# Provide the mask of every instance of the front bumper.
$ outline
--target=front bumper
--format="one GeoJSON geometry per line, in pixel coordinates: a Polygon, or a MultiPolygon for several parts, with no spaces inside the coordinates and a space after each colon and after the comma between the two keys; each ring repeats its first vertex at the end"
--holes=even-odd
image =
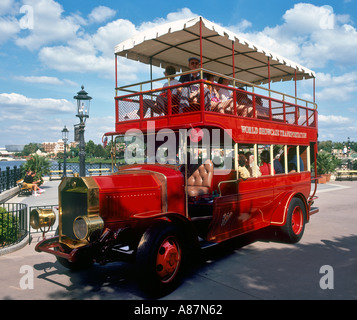
{"type": "Polygon", "coordinates": [[[83,250],[83,249],[88,246],[83,246],[79,248],[72,249],[59,242],[59,236],[56,236],[51,238],[43,240],[36,245],[35,250],[38,252],[44,252],[52,254],[58,257],[64,258],[70,262],[75,262],[78,260],[77,257],[79,251],[83,250]]]}

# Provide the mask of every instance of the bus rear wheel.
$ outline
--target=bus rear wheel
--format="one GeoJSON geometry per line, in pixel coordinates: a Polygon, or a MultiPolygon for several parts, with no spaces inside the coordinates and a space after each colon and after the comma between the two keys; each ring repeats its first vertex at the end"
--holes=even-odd
{"type": "Polygon", "coordinates": [[[288,209],[285,225],[279,228],[282,240],[289,243],[295,243],[300,241],[303,235],[305,227],[306,217],[306,210],[305,206],[303,202],[300,198],[293,198],[290,203],[288,209]]]}

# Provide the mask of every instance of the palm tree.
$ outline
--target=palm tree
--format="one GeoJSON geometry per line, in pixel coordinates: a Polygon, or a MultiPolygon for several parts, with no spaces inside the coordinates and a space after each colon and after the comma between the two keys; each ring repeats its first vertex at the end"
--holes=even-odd
{"type": "Polygon", "coordinates": [[[37,154],[32,155],[27,161],[24,166],[26,172],[30,170],[36,173],[35,177],[35,181],[36,180],[40,179],[42,184],[43,180],[42,177],[49,174],[50,172],[50,162],[47,157],[44,157],[37,154]]]}

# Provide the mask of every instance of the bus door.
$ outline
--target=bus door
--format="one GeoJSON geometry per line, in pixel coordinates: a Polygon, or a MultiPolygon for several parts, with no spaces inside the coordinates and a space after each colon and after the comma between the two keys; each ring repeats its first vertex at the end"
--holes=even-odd
{"type": "MultiPolygon", "coordinates": [[[[271,212],[274,200],[274,178],[270,175],[262,176],[261,174],[257,174],[255,170],[251,170],[244,173],[239,167],[244,167],[244,162],[235,161],[235,170],[234,179],[224,180],[219,183],[219,197],[215,198],[213,210],[213,217],[209,232],[208,239],[216,241],[222,241],[231,237],[258,229],[269,224],[271,212]]],[[[236,147],[234,159],[246,158],[240,156],[246,154],[248,158],[250,155],[254,158],[259,158],[259,150],[257,145],[250,145],[248,149],[240,150],[236,147]]]]}

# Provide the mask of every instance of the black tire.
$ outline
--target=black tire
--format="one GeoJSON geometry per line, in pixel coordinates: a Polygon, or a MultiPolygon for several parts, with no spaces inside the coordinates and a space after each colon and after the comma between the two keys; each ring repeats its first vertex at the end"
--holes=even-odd
{"type": "Polygon", "coordinates": [[[288,243],[296,243],[300,241],[303,235],[305,227],[306,219],[306,210],[305,206],[303,202],[300,198],[293,198],[290,203],[288,209],[285,225],[279,228],[282,240],[288,243]]]}
{"type": "Polygon", "coordinates": [[[137,267],[140,283],[144,291],[150,296],[156,298],[167,294],[175,289],[180,282],[185,262],[186,248],[182,232],[179,227],[171,223],[161,222],[152,226],[145,231],[138,246],[136,258],[137,267]]]}

